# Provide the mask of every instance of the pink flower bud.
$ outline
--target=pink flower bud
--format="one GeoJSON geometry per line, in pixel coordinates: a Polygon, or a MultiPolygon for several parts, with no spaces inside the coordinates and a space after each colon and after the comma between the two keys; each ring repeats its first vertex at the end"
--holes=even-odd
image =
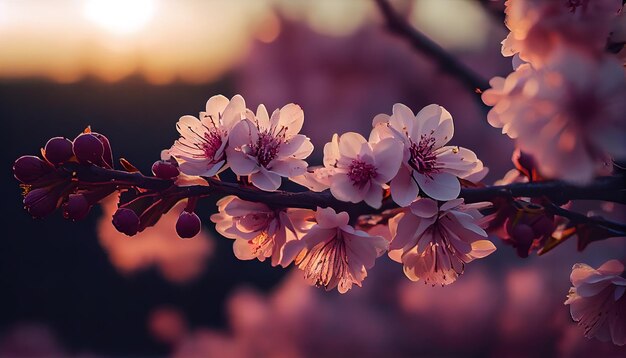
{"type": "Polygon", "coordinates": [[[152,171],[155,176],[164,179],[170,179],[178,176],[180,172],[178,168],[173,164],[171,162],[167,161],[160,160],[155,162],[152,167],[152,171]]]}
{"type": "Polygon", "coordinates": [[[85,196],[81,194],[71,194],[66,202],[63,206],[63,214],[66,219],[81,220],[85,218],[88,214],[91,208],[90,204],[85,196]]]}
{"type": "Polygon", "coordinates": [[[60,200],[60,198],[56,190],[48,187],[31,190],[24,198],[23,202],[29,214],[37,218],[41,218],[50,214],[57,208],[60,200]]]}
{"type": "Polygon", "coordinates": [[[533,223],[532,228],[534,232],[536,237],[539,237],[552,234],[555,229],[554,220],[545,215],[541,215],[535,223],[533,223]]]}
{"type": "Polygon", "coordinates": [[[112,221],[113,224],[118,231],[125,234],[129,236],[133,236],[138,232],[140,224],[140,220],[137,214],[133,210],[125,208],[119,208],[113,216],[112,221]]]}
{"type": "Polygon", "coordinates": [[[44,148],[45,152],[45,157],[51,164],[57,165],[67,161],[73,156],[73,150],[71,141],[65,138],[61,137],[56,137],[49,139],[44,148]]]}
{"type": "Polygon", "coordinates": [[[176,226],[176,230],[179,237],[184,238],[191,238],[195,236],[200,232],[201,228],[201,221],[199,217],[195,213],[191,212],[183,211],[180,215],[177,221],[176,226]]]}
{"type": "Polygon", "coordinates": [[[16,160],[13,166],[14,177],[21,182],[27,184],[32,184],[44,176],[52,172],[54,169],[50,164],[35,156],[22,156],[16,160]]]}
{"type": "Polygon", "coordinates": [[[90,162],[96,164],[102,163],[104,151],[104,147],[102,143],[95,135],[91,134],[81,134],[75,138],[73,144],[73,151],[76,156],[81,163],[86,163],[90,162]]]}

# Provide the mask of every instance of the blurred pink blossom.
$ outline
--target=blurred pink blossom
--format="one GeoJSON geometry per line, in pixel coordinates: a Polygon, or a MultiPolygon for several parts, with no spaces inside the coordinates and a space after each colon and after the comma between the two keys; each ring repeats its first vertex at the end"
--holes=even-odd
{"type": "Polygon", "coordinates": [[[574,287],[571,288],[565,304],[569,304],[572,317],[581,326],[585,328],[585,336],[589,338],[596,338],[602,341],[610,341],[619,346],[626,344],[626,282],[624,265],[616,260],[610,260],[603,264],[597,270],[585,264],[577,264],[572,267],[571,280],[574,287]]]}
{"type": "Polygon", "coordinates": [[[536,68],[540,67],[549,62],[547,58],[560,46],[564,44],[584,51],[599,52],[603,51],[610,33],[612,24],[622,6],[622,0],[572,0],[556,1],[534,0],[507,0],[505,9],[506,17],[505,23],[511,32],[502,43],[502,55],[511,56],[518,54],[521,60],[529,62],[536,68]]]}
{"type": "Polygon", "coordinates": [[[555,54],[544,68],[536,70],[527,65],[522,66],[506,78],[495,77],[489,82],[493,87],[482,94],[483,102],[493,107],[488,114],[488,121],[493,127],[502,128],[502,132],[515,139],[518,147],[535,158],[540,173],[549,178],[556,178],[579,184],[589,183],[596,175],[606,175],[612,171],[611,157],[618,159],[626,158],[626,121],[623,115],[626,111],[626,78],[621,64],[609,56],[598,59],[564,49],[555,54]]]}

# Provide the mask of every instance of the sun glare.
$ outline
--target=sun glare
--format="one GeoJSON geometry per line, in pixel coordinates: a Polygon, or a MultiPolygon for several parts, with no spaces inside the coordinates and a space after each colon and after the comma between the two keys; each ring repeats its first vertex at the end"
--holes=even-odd
{"type": "Polygon", "coordinates": [[[139,31],[150,21],[154,14],[155,5],[153,0],[88,0],[85,5],[84,12],[86,18],[108,31],[118,34],[127,34],[139,31]]]}

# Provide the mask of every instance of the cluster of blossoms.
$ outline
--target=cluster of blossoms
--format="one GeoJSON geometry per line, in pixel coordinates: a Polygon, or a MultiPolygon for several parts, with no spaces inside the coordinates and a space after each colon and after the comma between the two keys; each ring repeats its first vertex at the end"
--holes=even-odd
{"type": "Polygon", "coordinates": [[[262,104],[255,113],[245,107],[245,100],[238,95],[229,100],[222,96],[211,97],[199,118],[183,116],[177,125],[181,137],[164,155],[164,160],[171,156],[178,164],[181,174],[189,178],[213,176],[230,167],[237,176],[245,176],[252,185],[264,191],[275,191],[280,187],[283,176],[314,191],[328,190],[337,200],[355,203],[363,201],[374,208],[380,208],[389,189],[393,200],[407,210],[396,215],[383,230],[383,236],[371,235],[350,225],[349,214],[328,208],[311,209],[275,207],[230,196],[224,197],[217,203],[219,212],[211,217],[219,234],[234,240],[233,248],[236,256],[242,260],[270,258],[272,265],[285,267],[294,261],[312,284],[345,292],[355,284],[360,285],[377,258],[387,251],[391,244],[396,250],[389,256],[405,265],[405,271],[409,279],[444,285],[453,282],[462,272],[464,264],[493,252],[496,248],[486,239],[487,233],[477,225],[482,216],[473,206],[466,206],[457,198],[461,188],[460,179],[487,172],[472,150],[446,145],[452,137],[454,129],[451,115],[441,106],[429,105],[416,114],[400,103],[394,106],[392,115],[379,115],[375,117],[369,140],[357,133],[335,134],[330,142],[324,146],[324,167],[309,170],[305,159],[314,151],[310,140],[299,132],[303,125],[304,116],[300,106],[288,104],[270,114],[262,104]],[[408,209],[429,204],[431,210],[423,217],[408,209]],[[423,227],[418,236],[406,232],[415,225],[423,227]]]}
{"type": "MultiPolygon", "coordinates": [[[[605,175],[611,172],[613,160],[626,159],[626,121],[623,114],[626,110],[626,77],[622,61],[605,49],[613,41],[618,41],[624,18],[621,0],[588,0],[566,1],[510,0],[506,3],[507,27],[512,31],[503,42],[502,53],[506,56],[514,56],[515,71],[505,78],[495,77],[490,82],[492,88],[483,93],[483,101],[492,107],[488,116],[489,123],[514,139],[521,150],[535,157],[540,173],[547,178],[561,179],[577,184],[588,184],[596,175],[605,175]]],[[[624,42],[614,42],[621,48],[624,42]]]]}

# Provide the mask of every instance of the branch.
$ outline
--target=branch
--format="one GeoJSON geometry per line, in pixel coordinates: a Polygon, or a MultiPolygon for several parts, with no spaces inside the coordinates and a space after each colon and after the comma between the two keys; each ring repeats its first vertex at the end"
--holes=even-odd
{"type": "Polygon", "coordinates": [[[437,63],[442,70],[453,76],[474,92],[479,92],[490,87],[488,82],[467,66],[408,23],[405,18],[398,14],[387,0],[375,0],[386,21],[386,23],[390,31],[404,38],[417,50],[423,53],[437,63]]]}
{"type": "MultiPolygon", "coordinates": [[[[108,169],[93,165],[78,165],[74,163],[66,163],[63,168],[73,173],[80,181],[96,183],[108,181],[119,182],[121,187],[135,187],[147,190],[158,191],[163,191],[165,195],[176,197],[181,199],[191,197],[211,197],[219,198],[229,195],[235,195],[244,200],[264,203],[270,206],[281,207],[292,207],[314,209],[318,207],[333,207],[334,209],[359,214],[370,213],[376,211],[363,203],[356,204],[340,201],[333,197],[329,190],[318,192],[307,191],[303,192],[292,192],[284,191],[266,192],[250,186],[245,186],[235,183],[224,182],[213,178],[206,178],[208,186],[195,186],[181,187],[173,186],[173,181],[154,177],[148,177],[138,173],[130,173],[118,170],[108,169]]],[[[490,201],[500,197],[546,197],[556,202],[562,202],[572,200],[602,200],[626,204],[626,183],[623,176],[599,177],[587,186],[581,187],[558,181],[550,181],[526,183],[515,183],[506,185],[476,188],[463,188],[459,197],[464,198],[466,203],[472,203],[490,201]]],[[[384,208],[397,207],[389,199],[383,204],[384,208]]]]}
{"type": "Polygon", "coordinates": [[[592,225],[601,226],[612,231],[615,235],[620,236],[626,235],[626,224],[621,223],[612,221],[596,216],[589,216],[579,213],[575,212],[565,209],[553,204],[547,208],[555,214],[567,218],[571,222],[575,224],[588,224],[592,225]]]}

